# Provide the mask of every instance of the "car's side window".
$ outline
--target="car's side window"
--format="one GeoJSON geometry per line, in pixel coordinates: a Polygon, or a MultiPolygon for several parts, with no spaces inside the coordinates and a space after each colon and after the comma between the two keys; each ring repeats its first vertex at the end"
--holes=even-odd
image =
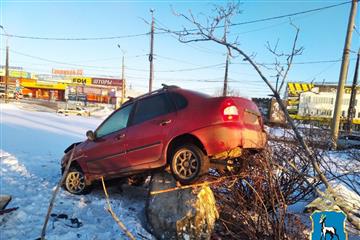
{"type": "Polygon", "coordinates": [[[154,118],[168,113],[172,111],[171,105],[167,100],[167,99],[164,94],[160,94],[144,99],[140,100],[137,104],[136,110],[132,121],[132,125],[138,124],[154,118]]]}
{"type": "Polygon", "coordinates": [[[96,133],[96,137],[98,137],[99,138],[112,133],[120,130],[124,128],[126,128],[128,121],[133,105],[134,104],[130,104],[130,105],[124,107],[116,112],[109,118],[97,129],[96,133]]]}

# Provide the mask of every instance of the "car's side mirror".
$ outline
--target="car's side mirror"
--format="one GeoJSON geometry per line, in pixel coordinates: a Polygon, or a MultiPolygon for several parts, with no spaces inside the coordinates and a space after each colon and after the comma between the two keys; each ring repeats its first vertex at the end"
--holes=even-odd
{"type": "Polygon", "coordinates": [[[91,130],[87,131],[86,134],[87,138],[91,141],[94,141],[95,139],[95,133],[91,130]]]}

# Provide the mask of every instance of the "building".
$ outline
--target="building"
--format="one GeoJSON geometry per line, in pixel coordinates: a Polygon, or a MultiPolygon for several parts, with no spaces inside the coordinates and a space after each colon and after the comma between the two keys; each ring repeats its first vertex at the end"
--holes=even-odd
{"type": "Polygon", "coordinates": [[[20,78],[19,80],[21,88],[21,92],[25,97],[29,97],[39,99],[57,101],[72,101],[106,103],[116,104],[122,96],[122,87],[123,83],[121,79],[75,76],[43,75],[33,75],[33,78],[20,78]]]}
{"type": "MultiPolygon", "coordinates": [[[[337,91],[337,84],[333,84],[327,83],[323,84],[295,83],[288,83],[286,94],[288,103],[288,110],[292,118],[301,120],[314,121],[322,123],[329,124],[333,117],[337,91]]],[[[346,86],[341,109],[341,122],[344,122],[347,118],[351,92],[351,86],[346,86]]],[[[355,116],[353,120],[354,124],[360,125],[360,86],[355,89],[357,91],[355,103],[355,116]]]]}
{"type": "Polygon", "coordinates": [[[123,92],[122,88],[124,87],[124,94],[125,92],[125,80],[114,78],[104,78],[83,76],[83,70],[79,69],[71,69],[67,70],[61,69],[52,69],[51,74],[37,74],[24,71],[22,67],[9,67],[9,76],[6,84],[4,65],[0,67],[0,86],[2,90],[7,85],[9,96],[15,96],[15,94],[21,94],[25,97],[47,100],[54,101],[78,101],[86,103],[91,102],[113,104],[119,105],[123,92]]]}

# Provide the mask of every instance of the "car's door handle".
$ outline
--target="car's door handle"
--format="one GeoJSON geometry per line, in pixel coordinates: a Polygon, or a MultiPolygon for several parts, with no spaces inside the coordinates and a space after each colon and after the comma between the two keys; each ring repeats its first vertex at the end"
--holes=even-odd
{"type": "Polygon", "coordinates": [[[124,138],[126,136],[123,132],[123,134],[120,134],[116,136],[115,137],[116,140],[120,140],[124,138]]]}
{"type": "Polygon", "coordinates": [[[164,126],[172,122],[172,120],[168,119],[170,120],[165,120],[161,121],[159,125],[162,126],[164,126]]]}

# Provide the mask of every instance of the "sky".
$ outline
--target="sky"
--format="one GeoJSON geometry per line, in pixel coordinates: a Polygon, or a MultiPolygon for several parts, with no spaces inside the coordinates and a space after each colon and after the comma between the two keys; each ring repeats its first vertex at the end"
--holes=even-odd
{"type": "MultiPolygon", "coordinates": [[[[160,88],[162,83],[171,84],[212,94],[221,92],[224,77],[226,53],[226,48],[213,42],[180,43],[175,35],[160,33],[162,28],[174,30],[196,27],[174,13],[183,13],[188,15],[190,11],[199,22],[206,24],[206,19],[216,16],[215,6],[226,6],[227,1],[106,1],[97,1],[93,0],[81,1],[18,1],[0,0],[0,22],[8,34],[36,37],[55,38],[76,38],[119,37],[115,39],[106,40],[68,41],[41,40],[10,37],[8,41],[10,49],[10,66],[19,66],[30,72],[50,74],[52,69],[84,69],[84,75],[121,77],[121,57],[125,55],[125,76],[128,87],[140,92],[146,92],[148,88],[150,39],[149,35],[151,16],[150,9],[154,10],[155,25],[154,48],[154,88],[160,88]]],[[[351,3],[291,17],[291,22],[300,29],[297,45],[304,48],[303,53],[294,59],[294,63],[287,77],[287,81],[316,82],[338,82],[342,55],[351,3]]],[[[242,50],[253,57],[257,63],[275,63],[275,56],[266,49],[267,41],[273,46],[278,43],[278,51],[287,53],[291,50],[295,34],[295,28],[291,26],[289,17],[274,20],[231,26],[227,38],[230,42],[237,39],[242,50]]],[[[299,12],[341,3],[347,1],[307,1],[303,0],[287,1],[256,0],[252,1],[240,1],[240,13],[232,17],[232,23],[240,23],[299,12]]],[[[228,77],[230,89],[244,97],[266,97],[270,92],[254,69],[234,52],[230,61],[228,77]]],[[[347,82],[352,82],[356,57],[360,42],[359,14],[355,23],[357,29],[353,33],[350,56],[351,60],[347,82]]],[[[1,66],[5,63],[6,36],[1,35],[1,66]]],[[[275,84],[276,71],[261,66],[266,76],[275,84]]],[[[221,38],[223,33],[221,28],[215,34],[221,38]]],[[[280,58],[279,62],[286,62],[286,58],[280,58]]]]}

